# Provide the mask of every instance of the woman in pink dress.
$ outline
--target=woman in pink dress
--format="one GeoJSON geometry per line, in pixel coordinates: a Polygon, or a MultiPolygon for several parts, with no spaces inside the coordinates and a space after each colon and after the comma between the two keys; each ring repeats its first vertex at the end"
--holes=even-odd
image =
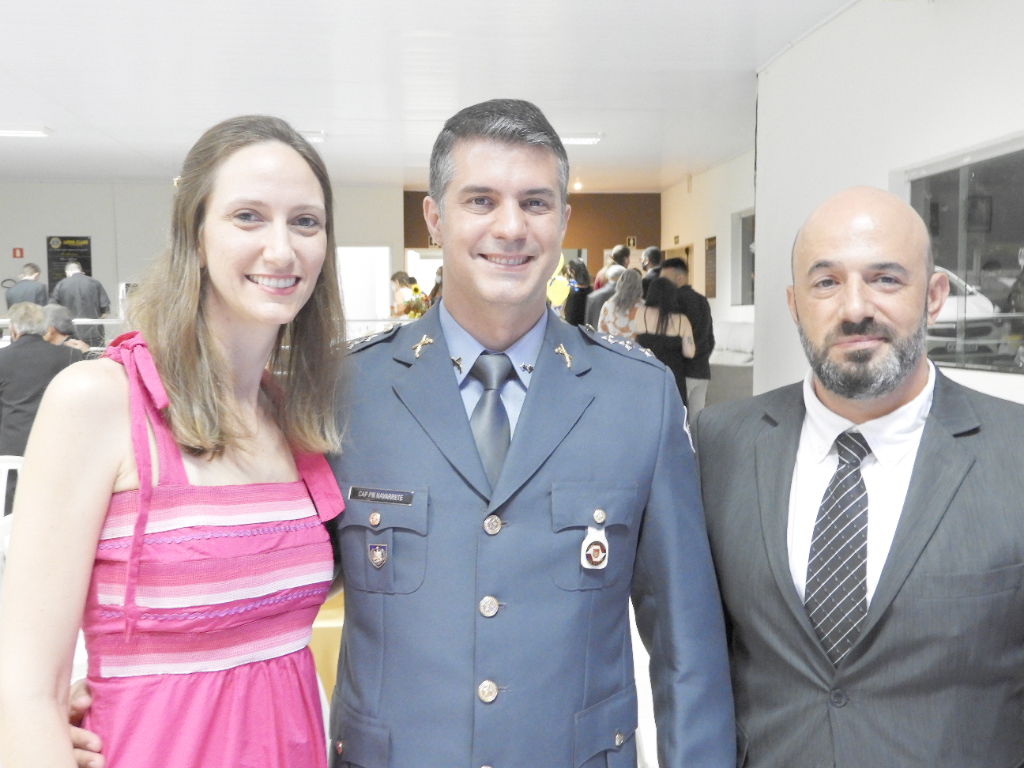
{"type": "Polygon", "coordinates": [[[322,454],[340,446],[333,410],[345,338],[335,270],[331,188],[323,162],[312,147],[286,123],[274,118],[243,116],[209,129],[188,154],[175,192],[170,247],[132,294],[129,318],[139,331],[118,337],[101,360],[73,365],[53,381],[42,402],[27,449],[15,505],[12,541],[4,579],[0,652],[0,760],[5,768],[76,765],[67,725],[68,680],[78,626],[85,631],[93,703],[83,726],[99,735],[107,768],[325,766],[326,754],[315,671],[308,647],[311,625],[332,581],[333,557],[325,522],[340,512],[344,503],[322,454]]]}

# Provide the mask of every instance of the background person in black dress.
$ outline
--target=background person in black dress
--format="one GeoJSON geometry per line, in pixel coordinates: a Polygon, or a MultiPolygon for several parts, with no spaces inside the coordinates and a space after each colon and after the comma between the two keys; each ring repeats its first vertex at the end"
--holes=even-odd
{"type": "Polygon", "coordinates": [[[582,325],[585,321],[587,298],[593,291],[591,278],[586,265],[582,259],[577,258],[570,261],[567,266],[568,277],[576,284],[570,283],[570,292],[564,304],[564,320],[571,325],[582,325]]]}
{"type": "Polygon", "coordinates": [[[676,310],[675,299],[676,287],[672,281],[662,276],[651,282],[643,307],[636,315],[637,342],[648,349],[673,372],[683,402],[687,405],[686,367],[689,358],[693,358],[696,351],[692,327],[687,317],[676,310]]]}

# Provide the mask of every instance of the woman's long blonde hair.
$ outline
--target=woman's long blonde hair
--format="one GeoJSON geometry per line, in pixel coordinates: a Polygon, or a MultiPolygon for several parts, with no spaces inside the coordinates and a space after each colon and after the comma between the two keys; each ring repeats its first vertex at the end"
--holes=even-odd
{"type": "Polygon", "coordinates": [[[268,367],[272,384],[264,385],[264,401],[293,449],[316,452],[338,451],[341,441],[335,415],[336,401],[345,349],[344,322],[336,270],[332,191],[325,165],[315,149],[284,120],[266,116],[244,116],[227,120],[206,131],[187,154],[174,197],[169,248],[157,259],[131,293],[128,304],[128,322],[141,332],[152,354],[171,404],[165,414],[178,444],[195,455],[215,456],[247,433],[229,396],[231,376],[206,323],[203,298],[209,280],[198,256],[207,203],[218,167],[238,149],[265,142],[280,142],[297,151],[308,164],[322,187],[326,216],[327,253],[311,297],[291,322],[281,328],[268,367]]]}

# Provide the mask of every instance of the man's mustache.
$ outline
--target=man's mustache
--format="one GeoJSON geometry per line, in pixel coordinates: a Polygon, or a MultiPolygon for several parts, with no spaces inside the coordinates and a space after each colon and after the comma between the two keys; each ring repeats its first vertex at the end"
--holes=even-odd
{"type": "Polygon", "coordinates": [[[842,322],[837,328],[830,332],[825,343],[834,343],[847,337],[858,336],[878,336],[887,342],[891,342],[895,335],[891,326],[878,322],[873,318],[868,317],[857,323],[846,321],[842,322]]]}

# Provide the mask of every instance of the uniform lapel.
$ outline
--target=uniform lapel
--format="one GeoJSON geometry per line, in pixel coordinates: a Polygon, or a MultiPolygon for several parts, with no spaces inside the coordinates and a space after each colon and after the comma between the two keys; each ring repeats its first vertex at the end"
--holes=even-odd
{"type": "Polygon", "coordinates": [[[491,489],[481,462],[454,374],[450,357],[439,322],[437,308],[431,308],[421,319],[401,329],[394,343],[397,348],[394,354],[396,360],[408,366],[408,371],[397,377],[393,387],[396,394],[437,447],[463,478],[484,498],[488,498],[491,489]],[[418,359],[414,347],[425,337],[433,341],[422,346],[418,359]]]}
{"type": "Polygon", "coordinates": [[[762,431],[755,443],[756,479],[764,539],[771,570],[784,601],[827,663],[828,659],[814,631],[806,610],[794,585],[789,562],[788,543],[788,525],[790,494],[797,453],[805,412],[801,387],[793,386],[786,394],[786,400],[780,398],[766,407],[765,417],[772,426],[762,431]]]}
{"type": "Polygon", "coordinates": [[[892,545],[859,635],[862,640],[883,615],[899,591],[945,513],[958,489],[975,461],[975,456],[968,446],[957,440],[958,436],[979,429],[980,423],[971,405],[957,386],[936,370],[936,380],[932,406],[923,432],[907,494],[892,545]]]}
{"type": "Polygon", "coordinates": [[[503,469],[490,502],[489,512],[493,512],[512,496],[537,470],[548,458],[577,422],[595,397],[583,374],[590,369],[587,353],[578,330],[560,321],[553,313],[549,313],[546,332],[503,469]],[[561,345],[572,360],[568,366],[564,356],[553,351],[561,345]]]}

